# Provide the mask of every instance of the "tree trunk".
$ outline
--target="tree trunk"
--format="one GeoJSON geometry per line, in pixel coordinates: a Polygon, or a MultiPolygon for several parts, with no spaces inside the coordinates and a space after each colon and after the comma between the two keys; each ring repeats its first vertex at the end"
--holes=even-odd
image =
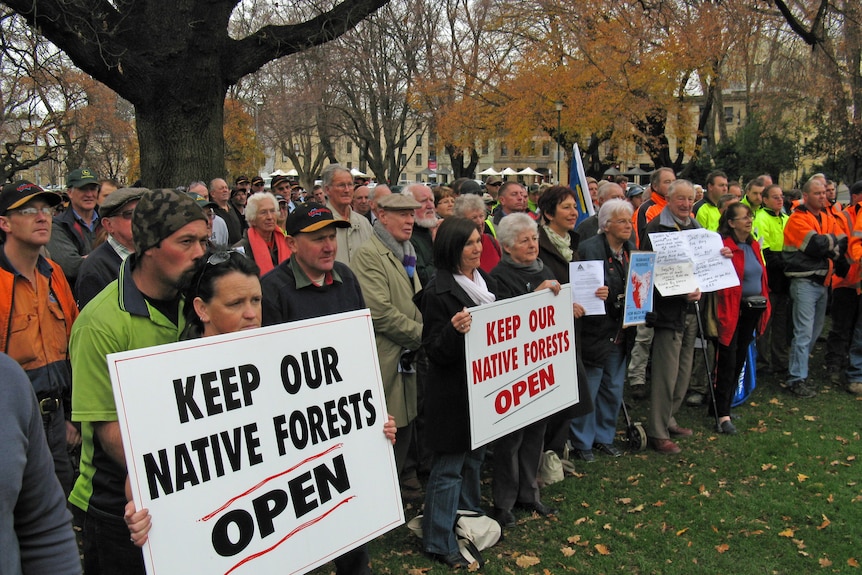
{"type": "Polygon", "coordinates": [[[141,161],[141,178],[144,185],[150,187],[176,187],[197,180],[208,181],[217,177],[225,177],[223,128],[224,124],[224,100],[227,88],[188,89],[198,84],[192,81],[179,83],[178,89],[165,90],[154,95],[152,100],[135,106],[141,161]]]}

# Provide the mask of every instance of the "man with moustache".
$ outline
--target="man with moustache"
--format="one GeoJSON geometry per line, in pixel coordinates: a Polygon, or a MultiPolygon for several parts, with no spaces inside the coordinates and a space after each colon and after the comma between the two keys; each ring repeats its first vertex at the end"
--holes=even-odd
{"type": "Polygon", "coordinates": [[[73,326],[70,343],[70,353],[75,384],[72,393],[72,420],[81,422],[82,450],[79,476],[68,500],[84,512],[84,570],[89,575],[111,574],[136,575],[145,573],[141,550],[130,541],[128,529],[123,519],[126,502],[125,487],[127,473],[119,422],[106,357],[112,353],[176,342],[185,326],[181,290],[205,252],[209,235],[205,215],[192,198],[183,193],[165,189],[144,192],[132,216],[132,232],[136,251],[124,261],[117,279],[100,292],[83,310],[73,326]]]}

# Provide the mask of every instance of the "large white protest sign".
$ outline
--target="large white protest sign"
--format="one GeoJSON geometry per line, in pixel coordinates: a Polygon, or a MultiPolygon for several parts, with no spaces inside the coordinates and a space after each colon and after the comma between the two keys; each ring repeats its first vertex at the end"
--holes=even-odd
{"type": "Polygon", "coordinates": [[[654,283],[659,292],[665,297],[690,293],[699,289],[703,292],[710,292],[739,285],[739,278],[730,259],[723,256],[719,253],[723,245],[721,237],[718,233],[703,229],[694,229],[668,233],[650,233],[649,238],[653,248],[657,255],[655,264],[654,283]]]}
{"type": "Polygon", "coordinates": [[[364,310],[111,355],[108,359],[135,504],[150,509],[153,525],[144,553],[148,573],[162,575],[200,573],[215,575],[265,573],[305,573],[404,522],[393,450],[383,433],[386,410],[370,314],[364,310]]]}
{"type": "Polygon", "coordinates": [[[472,317],[472,327],[465,337],[472,448],[478,447],[579,402],[578,392],[573,319],[570,288],[566,284],[556,296],[548,289],[470,309],[472,317]]]}

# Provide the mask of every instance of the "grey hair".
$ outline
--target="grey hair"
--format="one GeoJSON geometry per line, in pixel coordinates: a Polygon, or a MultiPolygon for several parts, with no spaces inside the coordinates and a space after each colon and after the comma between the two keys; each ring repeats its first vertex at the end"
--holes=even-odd
{"type": "Polygon", "coordinates": [[[460,217],[466,217],[466,212],[471,212],[477,210],[488,211],[484,202],[481,196],[474,194],[465,194],[457,197],[454,206],[454,215],[460,217]]]}
{"type": "Polygon", "coordinates": [[[512,248],[522,232],[529,231],[536,233],[538,228],[536,221],[528,215],[524,213],[515,213],[507,215],[501,220],[496,229],[497,233],[497,239],[503,247],[512,248]]]}
{"type": "Polygon", "coordinates": [[[245,213],[245,219],[250,225],[256,217],[257,217],[261,202],[267,199],[271,200],[276,211],[279,209],[276,197],[270,192],[259,192],[249,196],[247,202],[245,213]]]}
{"type": "Polygon", "coordinates": [[[675,196],[677,191],[692,190],[690,191],[694,192],[693,184],[689,180],[683,179],[676,179],[670,186],[667,193],[667,198],[670,199],[675,196]]]}
{"type": "Polygon", "coordinates": [[[370,188],[369,193],[369,202],[374,201],[379,187],[382,190],[384,188],[391,192],[391,188],[385,184],[378,184],[375,186],[370,188]]]}
{"type": "Polygon", "coordinates": [[[322,183],[325,188],[331,185],[334,178],[337,173],[344,172],[351,174],[351,180],[352,176],[350,170],[341,165],[336,163],[337,164],[330,164],[322,171],[321,176],[322,183]]]}
{"type": "Polygon", "coordinates": [[[633,207],[631,203],[625,200],[619,199],[610,199],[603,204],[599,210],[598,215],[598,220],[599,228],[598,233],[604,233],[605,229],[612,218],[622,215],[631,221],[633,214],[633,207]]]}
{"type": "Polygon", "coordinates": [[[415,198],[415,194],[413,192],[414,189],[421,187],[430,187],[426,184],[422,182],[412,182],[403,187],[401,192],[403,195],[407,195],[412,198],[415,198]]]}
{"type": "Polygon", "coordinates": [[[598,186],[597,195],[597,200],[604,201],[608,194],[614,189],[613,187],[619,188],[625,194],[625,188],[620,184],[612,182],[606,180],[601,182],[598,186]]]}

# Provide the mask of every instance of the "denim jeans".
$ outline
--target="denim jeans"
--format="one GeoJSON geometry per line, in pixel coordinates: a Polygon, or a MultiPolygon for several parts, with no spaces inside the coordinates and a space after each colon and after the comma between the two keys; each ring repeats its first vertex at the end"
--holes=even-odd
{"type": "Polygon", "coordinates": [[[853,383],[862,382],[862,312],[857,316],[849,351],[849,365],[846,372],[847,383],[853,383]]]}
{"type": "Polygon", "coordinates": [[[435,453],[432,460],[432,467],[426,488],[424,512],[422,524],[423,534],[423,545],[426,552],[447,555],[459,554],[459,550],[454,532],[454,527],[457,517],[457,511],[461,509],[484,513],[481,507],[481,488],[480,484],[481,466],[484,457],[485,446],[473,451],[450,453],[435,453]]]}
{"type": "Polygon", "coordinates": [[[591,450],[594,443],[612,444],[616,431],[616,426],[622,400],[626,370],[625,357],[625,349],[623,345],[615,345],[601,366],[585,365],[587,387],[594,405],[594,411],[586,415],[573,419],[571,424],[572,444],[577,450],[591,450]]]}
{"type": "Polygon", "coordinates": [[[808,378],[809,356],[822,330],[824,324],[828,293],[827,287],[803,278],[792,278],[790,288],[790,295],[793,302],[792,314],[793,326],[793,338],[791,343],[788,369],[789,373],[787,384],[792,385],[808,378]]]}

